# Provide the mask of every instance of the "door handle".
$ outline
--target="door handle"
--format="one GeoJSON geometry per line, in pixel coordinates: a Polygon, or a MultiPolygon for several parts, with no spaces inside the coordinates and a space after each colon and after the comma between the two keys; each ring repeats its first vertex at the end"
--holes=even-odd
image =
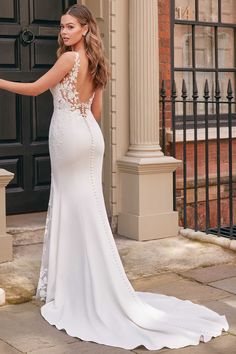
{"type": "Polygon", "coordinates": [[[22,44],[26,46],[27,45],[31,44],[35,40],[35,36],[33,32],[27,28],[23,29],[25,30],[22,30],[21,34],[21,38],[22,44]]]}

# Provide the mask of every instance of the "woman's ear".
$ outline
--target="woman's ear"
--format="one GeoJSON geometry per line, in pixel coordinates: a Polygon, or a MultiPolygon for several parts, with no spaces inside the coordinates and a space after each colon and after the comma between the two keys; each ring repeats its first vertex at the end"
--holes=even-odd
{"type": "Polygon", "coordinates": [[[86,35],[88,31],[88,25],[84,25],[83,28],[83,36],[87,36],[86,35]]]}

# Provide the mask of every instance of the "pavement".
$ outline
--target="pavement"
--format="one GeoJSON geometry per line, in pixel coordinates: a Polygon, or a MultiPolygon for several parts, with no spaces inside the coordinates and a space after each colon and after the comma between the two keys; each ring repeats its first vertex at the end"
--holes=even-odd
{"type": "Polygon", "coordinates": [[[44,320],[40,313],[40,307],[44,303],[34,298],[40,264],[40,259],[42,250],[43,228],[45,214],[40,214],[41,222],[36,226],[35,222],[27,226],[22,225],[20,230],[8,218],[8,229],[14,236],[14,261],[0,264],[0,287],[5,288],[7,301],[5,305],[0,307],[0,354],[26,353],[39,354],[114,354],[131,353],[142,354],[150,352],[160,354],[236,354],[236,252],[208,243],[190,240],[180,235],[170,238],[141,242],[114,235],[117,246],[127,275],[135,290],[155,292],[190,300],[196,303],[202,304],[226,316],[230,325],[229,331],[207,343],[201,343],[196,346],[190,346],[180,349],[170,349],[166,348],[150,351],[142,346],[129,350],[94,343],[69,336],[64,330],[59,330],[44,320]]]}

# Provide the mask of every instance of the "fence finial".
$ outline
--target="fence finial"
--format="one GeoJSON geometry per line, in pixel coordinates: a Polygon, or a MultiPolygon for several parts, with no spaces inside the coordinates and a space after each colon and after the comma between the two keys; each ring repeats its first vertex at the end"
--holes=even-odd
{"type": "Polygon", "coordinates": [[[221,95],[219,94],[221,94],[219,81],[217,78],[216,83],[215,96],[213,96],[217,99],[215,100],[219,100],[221,97],[221,95]]]}
{"type": "Polygon", "coordinates": [[[228,100],[232,100],[233,98],[233,93],[232,88],[231,81],[229,78],[228,82],[227,93],[227,98],[228,100]]]}
{"type": "Polygon", "coordinates": [[[176,85],[175,80],[173,80],[172,85],[172,89],[171,96],[173,100],[175,100],[177,96],[176,85]]]}
{"type": "Polygon", "coordinates": [[[160,96],[162,97],[163,100],[166,96],[166,93],[165,80],[162,80],[161,88],[160,92],[160,96]]]}
{"type": "Polygon", "coordinates": [[[188,97],[186,85],[185,81],[183,78],[182,85],[182,93],[181,97],[184,99],[186,99],[188,97]]]}
{"type": "Polygon", "coordinates": [[[209,89],[208,80],[206,79],[204,87],[204,93],[203,98],[204,96],[205,100],[208,100],[210,97],[209,93],[209,89]]]}
{"type": "Polygon", "coordinates": [[[195,101],[199,96],[198,93],[198,91],[196,79],[194,79],[193,84],[193,95],[192,96],[195,101]]]}

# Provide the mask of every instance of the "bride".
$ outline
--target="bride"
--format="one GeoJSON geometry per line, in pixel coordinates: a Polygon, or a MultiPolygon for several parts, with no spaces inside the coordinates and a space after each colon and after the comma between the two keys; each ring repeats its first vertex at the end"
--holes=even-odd
{"type": "Polygon", "coordinates": [[[106,212],[102,186],[102,175],[103,157],[105,148],[104,139],[98,122],[101,116],[103,91],[108,81],[108,66],[97,24],[89,9],[82,5],[73,5],[66,10],[61,17],[59,40],[58,59],[52,68],[38,80],[32,83],[18,83],[0,79],[0,88],[5,90],[24,95],[36,96],[50,89],[54,102],[54,108],[49,130],[49,149],[51,165],[51,184],[45,231],[41,266],[36,294],[43,302],[40,311],[44,319],[59,330],[64,329],[68,335],[88,341],[129,349],[133,349],[141,345],[150,350],[165,348],[179,348],[191,345],[197,345],[200,341],[207,342],[229,328],[226,318],[204,306],[174,297],[155,293],[135,291],[125,273],[112,233],[106,212]]]}

